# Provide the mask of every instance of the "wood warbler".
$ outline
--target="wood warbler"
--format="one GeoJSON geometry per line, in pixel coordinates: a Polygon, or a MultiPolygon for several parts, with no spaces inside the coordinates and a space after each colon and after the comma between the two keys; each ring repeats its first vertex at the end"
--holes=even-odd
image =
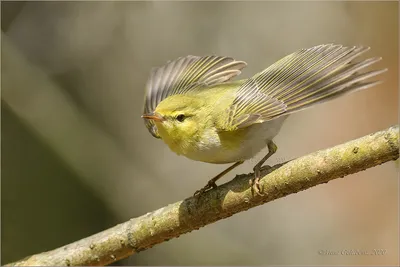
{"type": "Polygon", "coordinates": [[[382,58],[372,58],[356,62],[352,61],[370,48],[368,47],[348,47],[332,44],[327,44],[299,50],[281,59],[266,69],[247,79],[231,81],[247,64],[243,61],[238,61],[230,57],[216,56],[206,56],[202,57],[189,55],[169,62],[165,65],[152,70],[146,86],[143,117],[147,128],[154,137],[162,139],[172,151],[193,160],[217,164],[234,163],[233,165],[209,181],[206,186],[194,193],[198,195],[216,186],[215,182],[224,175],[268,146],[269,152],[254,168],[254,178],[249,181],[255,193],[261,195],[259,183],[261,167],[268,158],[276,152],[277,148],[273,141],[288,115],[312,106],[358,90],[369,88],[381,82],[366,80],[387,70],[361,71],[372,64],[378,62],[382,58]]]}

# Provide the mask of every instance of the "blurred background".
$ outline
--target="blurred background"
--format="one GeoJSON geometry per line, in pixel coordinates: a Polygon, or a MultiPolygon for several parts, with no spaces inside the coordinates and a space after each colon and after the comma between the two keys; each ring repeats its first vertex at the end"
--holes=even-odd
{"type": "MultiPolygon", "coordinates": [[[[146,80],[151,68],[181,56],[213,54],[232,57],[249,63],[240,78],[251,76],[286,55],[299,49],[325,43],[371,46],[368,57],[383,56],[377,67],[386,67],[390,70],[382,76],[383,84],[290,116],[275,140],[279,149],[268,164],[274,164],[354,139],[384,129],[398,123],[398,2],[165,2],[1,2],[1,7],[2,50],[1,153],[1,234],[2,264],[61,246],[190,196],[226,166],[196,162],[173,154],[163,142],[152,137],[147,131],[140,116],[146,80]]],[[[394,161],[275,201],[242,213],[154,247],[117,263],[123,265],[339,265],[398,265],[399,242],[398,169],[394,161]],[[386,249],[384,256],[321,256],[318,251],[367,250],[386,249]]],[[[236,173],[248,173],[264,152],[237,169],[236,173]]],[[[233,177],[233,173],[222,182],[233,177]]]]}

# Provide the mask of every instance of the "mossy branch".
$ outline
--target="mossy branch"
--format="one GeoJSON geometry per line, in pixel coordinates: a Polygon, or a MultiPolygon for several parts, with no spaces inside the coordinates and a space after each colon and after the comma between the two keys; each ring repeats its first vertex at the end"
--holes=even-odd
{"type": "Polygon", "coordinates": [[[152,247],[153,246],[191,231],[270,201],[304,190],[323,183],[376,166],[389,161],[399,159],[399,129],[398,125],[325,150],[315,152],[268,170],[264,170],[263,177],[260,182],[265,196],[253,195],[248,182],[252,174],[236,176],[233,180],[210,191],[198,199],[192,197],[164,207],[137,218],[133,219],[91,236],[62,247],[46,252],[30,256],[8,265],[20,266],[45,265],[61,266],[78,265],[106,265],[152,247]]]}

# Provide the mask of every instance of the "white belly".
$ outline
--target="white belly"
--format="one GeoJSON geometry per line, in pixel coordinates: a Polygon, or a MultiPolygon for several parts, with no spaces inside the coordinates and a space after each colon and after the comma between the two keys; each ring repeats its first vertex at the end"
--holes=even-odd
{"type": "Polygon", "coordinates": [[[222,144],[223,141],[217,133],[213,132],[208,133],[199,144],[197,150],[184,155],[193,160],[211,163],[220,164],[230,163],[247,160],[253,157],[266,147],[268,142],[272,140],[279,132],[282,125],[287,116],[281,117],[272,121],[268,121],[260,124],[255,124],[251,126],[242,141],[237,145],[233,147],[228,147],[222,144]]]}

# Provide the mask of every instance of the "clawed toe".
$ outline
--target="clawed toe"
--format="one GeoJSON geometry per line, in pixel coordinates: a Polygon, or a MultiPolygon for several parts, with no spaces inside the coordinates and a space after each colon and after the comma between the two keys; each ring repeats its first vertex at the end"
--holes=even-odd
{"type": "Polygon", "coordinates": [[[261,189],[260,182],[259,183],[260,178],[258,177],[256,177],[250,180],[250,184],[252,187],[252,191],[256,193],[256,194],[260,196],[265,196],[263,195],[265,194],[261,193],[261,189]]]}
{"type": "Polygon", "coordinates": [[[197,197],[198,196],[202,195],[203,194],[211,188],[205,187],[204,187],[201,189],[196,191],[193,196],[197,197]]]}
{"type": "Polygon", "coordinates": [[[196,191],[194,194],[195,198],[197,196],[199,196],[208,191],[212,189],[217,187],[216,183],[213,181],[209,181],[206,186],[205,186],[201,189],[196,191]]]}
{"type": "Polygon", "coordinates": [[[238,161],[240,162],[237,162],[222,172],[210,180],[208,182],[206,186],[201,189],[196,191],[194,194],[195,197],[201,195],[207,191],[214,188],[217,188],[216,181],[232,170],[244,162],[242,161],[238,161]]]}

